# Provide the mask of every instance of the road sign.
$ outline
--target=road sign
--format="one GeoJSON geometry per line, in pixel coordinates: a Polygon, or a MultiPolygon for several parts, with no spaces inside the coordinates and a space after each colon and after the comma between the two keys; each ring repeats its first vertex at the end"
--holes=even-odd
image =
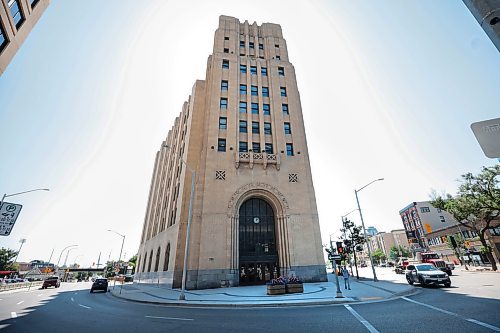
{"type": "Polygon", "coordinates": [[[490,119],[491,120],[482,121],[471,124],[471,128],[485,155],[490,158],[500,158],[500,118],[490,119]]]}
{"type": "Polygon", "coordinates": [[[339,255],[330,255],[328,256],[329,260],[340,260],[341,258],[341,256],[339,255]]]}
{"type": "Polygon", "coordinates": [[[3,202],[0,208],[0,236],[7,236],[10,234],[13,227],[22,208],[22,205],[18,204],[3,202]]]}

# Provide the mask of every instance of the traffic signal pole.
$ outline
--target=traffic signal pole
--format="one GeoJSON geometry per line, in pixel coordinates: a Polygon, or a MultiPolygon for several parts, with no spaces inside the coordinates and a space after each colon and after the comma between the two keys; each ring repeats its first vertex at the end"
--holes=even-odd
{"type": "MultiPolygon", "coordinates": [[[[336,260],[334,259],[332,259],[333,272],[335,276],[336,284],[337,287],[336,296],[335,298],[344,298],[341,291],[339,282],[338,277],[337,271],[336,260]]],[[[333,254],[335,250],[334,251],[333,244],[331,238],[330,239],[330,243],[331,253],[333,254]]]]}

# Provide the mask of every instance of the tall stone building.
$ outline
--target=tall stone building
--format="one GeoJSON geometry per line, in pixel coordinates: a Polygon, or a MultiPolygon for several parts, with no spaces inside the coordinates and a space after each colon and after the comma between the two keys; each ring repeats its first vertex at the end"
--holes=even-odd
{"type": "Polygon", "coordinates": [[[4,72],[7,66],[14,56],[38,20],[49,4],[51,0],[0,0],[0,75],[4,72]]]}
{"type": "Polygon", "coordinates": [[[157,153],[139,252],[136,282],[164,284],[175,288],[181,285],[192,177],[196,176],[190,232],[186,288],[195,289],[263,283],[280,275],[295,275],[307,282],[326,281],[326,276],[315,197],[300,100],[294,68],[289,61],[286,43],[279,25],[267,23],[261,25],[244,23],[233,17],[221,16],[215,35],[213,53],[208,59],[205,81],[197,80],[187,101],[157,153]]]}

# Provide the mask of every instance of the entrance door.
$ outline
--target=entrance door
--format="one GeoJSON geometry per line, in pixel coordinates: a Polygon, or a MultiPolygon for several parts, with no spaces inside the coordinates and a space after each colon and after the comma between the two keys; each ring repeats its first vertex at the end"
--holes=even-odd
{"type": "Polygon", "coordinates": [[[253,198],[244,202],[239,211],[239,251],[240,285],[244,285],[263,284],[272,279],[278,277],[280,273],[279,268],[278,255],[276,246],[275,223],[274,213],[272,207],[264,200],[257,198],[253,198]]]}

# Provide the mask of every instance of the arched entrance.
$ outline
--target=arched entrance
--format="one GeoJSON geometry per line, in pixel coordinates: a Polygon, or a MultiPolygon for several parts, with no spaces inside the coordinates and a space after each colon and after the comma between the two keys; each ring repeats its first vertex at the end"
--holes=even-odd
{"type": "Polygon", "coordinates": [[[275,220],[275,215],[271,205],[264,200],[259,198],[250,198],[243,203],[239,210],[239,284],[244,285],[263,284],[272,279],[279,276],[280,270],[276,243],[275,220]]]}

